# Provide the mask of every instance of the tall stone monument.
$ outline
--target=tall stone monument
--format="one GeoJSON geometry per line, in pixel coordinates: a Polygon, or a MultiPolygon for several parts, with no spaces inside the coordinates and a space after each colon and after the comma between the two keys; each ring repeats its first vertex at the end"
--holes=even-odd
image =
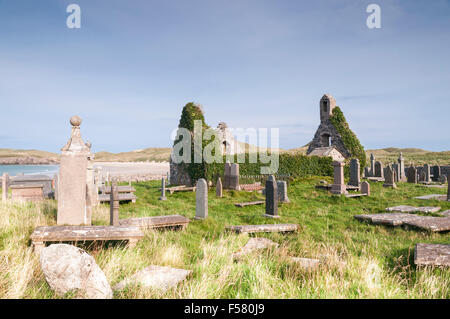
{"type": "Polygon", "coordinates": [[[344,164],[343,162],[333,161],[332,166],[333,164],[334,170],[334,182],[331,187],[331,193],[336,194],[346,194],[348,193],[346,187],[344,177],[344,164]]]}
{"type": "Polygon", "coordinates": [[[160,195],[159,200],[165,201],[166,199],[167,201],[167,198],[165,194],[166,192],[166,181],[164,177],[162,177],[161,180],[161,197],[160,195]]]}
{"type": "Polygon", "coordinates": [[[373,154],[374,153],[371,153],[370,158],[370,176],[375,176],[375,158],[373,154]]]}
{"type": "Polygon", "coordinates": [[[197,181],[196,188],[196,210],[195,219],[206,219],[208,216],[208,188],[207,181],[202,178],[197,181]]]}
{"type": "Polygon", "coordinates": [[[119,197],[119,193],[116,179],[113,179],[112,184],[111,182],[110,201],[110,225],[113,226],[119,226],[119,204],[120,206],[119,197]]]}
{"type": "Polygon", "coordinates": [[[277,183],[274,176],[270,175],[265,185],[265,194],[266,198],[265,203],[265,213],[264,217],[274,218],[278,218],[279,217],[278,212],[278,196],[277,183]]]}
{"type": "Polygon", "coordinates": [[[81,118],[74,116],[69,120],[72,126],[71,136],[67,143],[62,149],[60,164],[59,178],[58,201],[57,225],[89,225],[89,219],[87,215],[86,206],[87,175],[88,157],[90,153],[90,149],[82,140],[80,132],[81,118]]]}
{"type": "Polygon", "coordinates": [[[230,182],[231,172],[231,163],[228,161],[227,161],[224,166],[224,182],[223,186],[225,189],[229,189],[231,184],[230,182]]]}
{"type": "Polygon", "coordinates": [[[235,163],[233,163],[232,165],[231,163],[230,176],[230,183],[229,188],[233,190],[240,190],[239,181],[239,164],[235,163]]]}
{"type": "Polygon", "coordinates": [[[398,178],[400,182],[404,182],[406,181],[405,170],[404,158],[402,154],[402,152],[401,151],[398,159],[399,173],[399,174],[398,178]]]}
{"type": "Polygon", "coordinates": [[[424,182],[429,183],[431,182],[431,175],[430,168],[429,164],[424,164],[423,169],[425,173],[424,178],[425,176],[424,182]]]}
{"type": "Polygon", "coordinates": [[[351,159],[350,164],[350,176],[349,183],[347,184],[358,187],[360,186],[360,164],[358,159],[351,159]]]}

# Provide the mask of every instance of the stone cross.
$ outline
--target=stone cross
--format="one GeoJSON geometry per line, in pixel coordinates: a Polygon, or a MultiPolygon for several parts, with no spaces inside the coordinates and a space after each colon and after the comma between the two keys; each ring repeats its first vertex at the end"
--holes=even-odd
{"type": "Polygon", "coordinates": [[[396,188],[394,172],[390,166],[387,166],[385,176],[385,181],[383,185],[383,187],[389,187],[396,188]]]}
{"type": "Polygon", "coordinates": [[[222,183],[220,177],[217,179],[216,188],[216,196],[218,197],[222,197],[223,195],[223,190],[222,183]]]}
{"type": "Polygon", "coordinates": [[[265,198],[266,196],[265,203],[265,217],[275,218],[279,218],[278,211],[278,196],[277,183],[274,176],[272,175],[271,174],[265,184],[265,198]]]}
{"type": "Polygon", "coordinates": [[[57,225],[88,225],[88,218],[86,210],[86,189],[88,157],[90,153],[89,147],[82,140],[80,132],[81,119],[77,116],[73,116],[70,120],[72,127],[71,136],[66,145],[62,148],[62,152],[60,162],[59,179],[58,200],[57,225]]]}
{"type": "Polygon", "coordinates": [[[233,163],[232,165],[231,163],[230,176],[230,183],[229,188],[235,190],[240,190],[239,181],[239,164],[235,163],[233,163]]]}
{"type": "Polygon", "coordinates": [[[334,168],[334,182],[331,187],[331,193],[336,194],[346,194],[349,192],[347,192],[345,183],[344,178],[344,162],[334,161],[333,162],[332,164],[334,168]]]}
{"type": "Polygon", "coordinates": [[[363,194],[367,194],[365,195],[370,196],[370,184],[366,181],[365,181],[361,183],[361,193],[363,194]]]}
{"type": "Polygon", "coordinates": [[[358,159],[351,159],[350,164],[350,179],[348,184],[354,186],[359,187],[360,185],[360,164],[358,159]]]}
{"type": "Polygon", "coordinates": [[[2,180],[2,200],[5,201],[8,199],[8,195],[9,181],[9,177],[8,173],[3,173],[2,180]]]}
{"type": "Polygon", "coordinates": [[[195,219],[206,219],[208,216],[208,187],[207,183],[205,179],[202,178],[197,181],[196,186],[196,210],[195,219]]]}
{"type": "Polygon", "coordinates": [[[166,178],[162,177],[161,182],[161,197],[160,195],[159,200],[165,201],[166,200],[167,200],[166,196],[165,192],[166,194],[166,186],[165,188],[166,184],[165,179],[166,178]]]}
{"type": "Polygon", "coordinates": [[[278,201],[284,203],[289,203],[290,201],[287,194],[287,182],[285,181],[277,181],[277,187],[278,197],[278,201]]]}
{"type": "Polygon", "coordinates": [[[415,167],[411,166],[406,170],[407,183],[417,183],[417,169],[415,167]]]}
{"type": "Polygon", "coordinates": [[[428,164],[424,164],[423,168],[425,173],[425,179],[424,181],[428,183],[432,181],[431,180],[430,174],[431,176],[430,170],[430,166],[428,164]]]}
{"type": "Polygon", "coordinates": [[[114,178],[111,184],[110,199],[110,225],[113,226],[119,226],[119,204],[120,206],[119,198],[119,194],[118,189],[117,182],[114,178]]]}

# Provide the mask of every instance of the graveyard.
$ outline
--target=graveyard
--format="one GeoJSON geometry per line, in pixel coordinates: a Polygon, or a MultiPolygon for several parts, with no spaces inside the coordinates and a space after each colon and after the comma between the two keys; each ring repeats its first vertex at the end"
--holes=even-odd
{"type": "MultiPolygon", "coordinates": [[[[446,189],[423,188],[416,184],[399,183],[396,189],[383,187],[381,182],[370,182],[371,197],[347,198],[314,187],[321,179],[333,183],[332,177],[313,176],[294,180],[289,183],[289,203],[278,204],[279,219],[264,219],[264,204],[240,208],[233,203],[265,200],[261,193],[223,190],[223,197],[216,197],[214,186],[209,188],[208,201],[209,211],[206,220],[195,220],[196,203],[195,192],[166,193],[167,200],[159,201],[161,181],[133,183],[138,200],[120,204],[119,219],[179,214],[191,220],[185,230],[148,230],[132,249],[120,243],[94,244],[83,248],[92,255],[112,286],[148,265],[167,266],[191,271],[190,275],[175,288],[163,291],[133,286],[114,292],[114,298],[449,298],[450,274],[448,267],[417,267],[414,263],[414,248],[416,243],[449,244],[448,233],[437,233],[410,228],[373,225],[356,220],[353,215],[383,213],[387,207],[401,205],[424,206],[423,201],[413,198],[419,195],[437,193],[445,195],[446,189]],[[299,230],[288,233],[237,233],[226,230],[230,225],[298,224],[299,230]],[[279,247],[252,252],[236,261],[231,257],[254,237],[270,239],[279,247]],[[312,270],[304,268],[293,261],[292,257],[319,260],[319,264],[312,270]]],[[[30,236],[37,226],[56,225],[57,205],[53,199],[40,202],[2,202],[0,221],[1,230],[0,293],[1,298],[62,298],[50,289],[40,269],[39,260],[30,244],[30,236]]],[[[93,209],[92,225],[109,226],[109,204],[102,204],[93,209]]],[[[429,200],[426,206],[440,206],[442,211],[450,209],[450,202],[429,200]]],[[[69,294],[63,298],[75,297],[69,294]]]]}

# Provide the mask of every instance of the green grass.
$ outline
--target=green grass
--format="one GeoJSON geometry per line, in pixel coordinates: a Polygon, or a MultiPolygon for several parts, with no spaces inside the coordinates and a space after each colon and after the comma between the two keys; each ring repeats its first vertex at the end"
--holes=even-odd
{"type": "MultiPolygon", "coordinates": [[[[364,213],[380,213],[387,207],[402,204],[420,206],[441,206],[442,210],[450,209],[450,202],[416,200],[411,197],[433,193],[445,194],[446,189],[430,189],[411,184],[401,183],[396,190],[383,188],[381,183],[371,183],[372,196],[354,199],[334,196],[325,191],[313,188],[317,181],[330,178],[312,177],[291,182],[288,192],[291,203],[279,205],[280,220],[263,219],[264,206],[236,207],[232,203],[264,199],[261,194],[230,191],[224,191],[224,198],[216,198],[214,188],[209,191],[209,217],[203,221],[192,221],[185,231],[147,231],[144,239],[132,250],[122,246],[96,247],[87,250],[92,254],[112,285],[146,266],[153,264],[194,270],[192,275],[176,288],[163,293],[135,286],[121,292],[115,292],[115,298],[446,298],[450,298],[450,270],[443,268],[417,268],[412,261],[415,243],[437,243],[450,244],[450,233],[437,234],[413,229],[376,226],[354,220],[353,215],[364,213]],[[280,244],[280,248],[253,254],[235,263],[230,255],[239,250],[248,240],[248,235],[236,235],[225,231],[226,226],[234,224],[296,223],[300,225],[300,232],[292,234],[259,234],[280,244]],[[306,271],[288,261],[290,256],[322,259],[323,263],[316,271],[306,271]]],[[[55,224],[56,206],[52,200],[41,205],[9,203],[0,203],[0,298],[55,298],[40,270],[38,258],[31,252],[29,237],[35,226],[55,224]]],[[[167,194],[168,201],[158,201],[160,181],[135,183],[137,203],[120,205],[120,218],[180,214],[192,219],[195,215],[195,193],[186,192],[167,194]]],[[[93,224],[108,224],[109,208],[102,204],[94,211],[93,224]]]]}

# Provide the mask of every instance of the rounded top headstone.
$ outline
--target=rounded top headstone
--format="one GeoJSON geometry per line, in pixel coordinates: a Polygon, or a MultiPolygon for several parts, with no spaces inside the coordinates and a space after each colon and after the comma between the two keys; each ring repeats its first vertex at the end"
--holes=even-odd
{"type": "Polygon", "coordinates": [[[79,127],[81,125],[82,121],[82,120],[79,116],[75,115],[70,118],[70,123],[72,126],[79,127]]]}

